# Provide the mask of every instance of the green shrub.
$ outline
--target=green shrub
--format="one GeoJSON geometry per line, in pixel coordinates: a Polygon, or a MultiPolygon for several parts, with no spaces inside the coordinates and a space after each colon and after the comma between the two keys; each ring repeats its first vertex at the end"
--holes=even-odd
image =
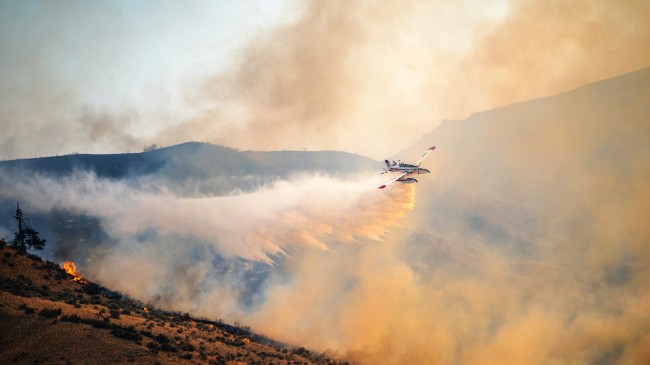
{"type": "Polygon", "coordinates": [[[79,323],[81,322],[81,318],[78,315],[74,314],[70,316],[66,315],[65,315],[60,318],[62,320],[60,321],[65,321],[73,323],[79,323]]]}
{"type": "Polygon", "coordinates": [[[142,336],[138,333],[135,331],[133,327],[126,327],[116,326],[111,330],[111,334],[116,337],[124,339],[135,342],[139,342],[142,340],[142,336]]]}
{"type": "Polygon", "coordinates": [[[193,352],[195,350],[195,346],[189,343],[185,343],[181,345],[181,349],[185,351],[193,352]]]}
{"type": "Polygon", "coordinates": [[[61,309],[49,309],[45,308],[40,311],[39,311],[38,315],[41,317],[48,318],[56,318],[61,315],[61,309]]]}
{"type": "Polygon", "coordinates": [[[140,330],[140,334],[146,337],[153,338],[151,339],[155,339],[155,335],[151,332],[147,330],[140,330]]]}
{"type": "Polygon", "coordinates": [[[303,347],[299,347],[299,348],[292,350],[292,352],[293,354],[309,358],[312,354],[311,351],[308,350],[303,347]]]}
{"type": "Polygon", "coordinates": [[[171,352],[177,352],[178,350],[176,347],[171,344],[167,343],[163,343],[162,345],[161,343],[161,349],[162,351],[171,352]]]}
{"type": "Polygon", "coordinates": [[[154,338],[157,342],[161,344],[170,343],[171,341],[167,336],[163,334],[160,334],[154,337],[154,338]]]}
{"type": "Polygon", "coordinates": [[[89,283],[83,286],[83,289],[86,294],[91,295],[99,295],[102,291],[102,287],[94,283],[90,282],[89,283]]]}
{"type": "Polygon", "coordinates": [[[18,308],[22,310],[27,314],[33,314],[35,311],[35,309],[27,306],[25,303],[21,303],[18,308]]]}
{"type": "Polygon", "coordinates": [[[42,262],[42,260],[40,256],[33,254],[27,254],[28,258],[34,261],[38,262],[42,262]]]}

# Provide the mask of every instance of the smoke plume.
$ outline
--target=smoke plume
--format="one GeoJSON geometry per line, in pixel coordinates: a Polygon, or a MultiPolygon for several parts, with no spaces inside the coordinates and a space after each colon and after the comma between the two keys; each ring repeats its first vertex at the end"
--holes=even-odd
{"type": "MultiPolygon", "coordinates": [[[[227,61],[219,60],[212,69],[206,66],[168,70],[160,79],[136,83],[137,89],[127,80],[144,76],[123,73],[147,67],[138,63],[159,51],[173,29],[179,30],[175,37],[191,36],[186,44],[203,37],[179,31],[194,18],[204,21],[201,3],[180,12],[169,4],[153,10],[147,21],[126,17],[119,4],[41,4],[36,15],[29,12],[30,7],[5,7],[0,43],[4,56],[0,61],[0,124],[4,132],[0,139],[0,153],[4,159],[76,152],[114,152],[138,149],[152,142],[171,145],[198,139],[242,149],[334,149],[360,153],[377,159],[406,145],[438,125],[443,118],[463,118],[473,112],[560,92],[650,65],[650,27],[648,3],[638,0],[553,2],[534,0],[511,2],[504,0],[466,1],[458,5],[443,1],[361,0],[353,3],[298,1],[286,10],[297,15],[275,27],[249,37],[227,61]],[[59,79],[64,75],[74,75],[74,79],[88,79],[87,83],[59,79]],[[52,132],[64,133],[66,138],[51,139],[52,132]],[[122,93],[108,92],[123,84],[122,93]],[[74,48],[89,45],[83,52],[74,48]],[[23,24],[39,24],[32,29],[23,24]],[[157,39],[154,29],[163,33],[157,39]]],[[[174,57],[165,56],[165,65],[173,65],[174,57]]]]}
{"type": "MultiPolygon", "coordinates": [[[[90,278],[155,304],[202,315],[243,321],[267,335],[366,364],[523,364],[645,364],[650,362],[650,276],[649,179],[650,133],[648,129],[650,73],[647,69],[613,82],[593,85],[584,90],[476,114],[462,122],[446,122],[422,141],[415,154],[434,144],[439,147],[424,165],[433,172],[418,184],[378,192],[375,181],[339,181],[311,175],[238,196],[188,198],[136,189],[128,184],[81,175],[67,180],[33,179],[27,183],[3,177],[4,196],[19,196],[26,211],[60,209],[96,216],[113,242],[96,248],[79,269],[90,278]]],[[[295,22],[267,32],[245,47],[229,68],[203,77],[188,99],[198,114],[158,136],[163,144],[200,137],[216,142],[249,149],[343,149],[385,158],[387,146],[404,146],[446,118],[461,118],[470,113],[565,90],[650,65],[650,5],[643,1],[597,1],[567,3],[534,1],[465,3],[406,1],[308,2],[295,22]]],[[[59,123],[48,124],[34,107],[34,144],[39,145],[59,123]]],[[[0,116],[22,138],[33,132],[8,121],[23,118],[12,112],[0,116]]],[[[124,128],[98,128],[96,136],[120,136],[124,128]]],[[[44,110],[58,103],[50,96],[44,96],[44,110]]]]}
{"type": "Polygon", "coordinates": [[[227,257],[234,257],[271,263],[270,255],[285,254],[287,248],[306,247],[327,251],[329,243],[350,243],[362,239],[379,241],[413,203],[413,189],[407,189],[380,195],[370,188],[376,179],[351,183],[324,177],[299,178],[289,182],[283,181],[249,194],[194,198],[185,198],[162,193],[158,194],[137,190],[125,182],[116,182],[85,174],[63,179],[33,178],[30,183],[16,184],[14,189],[3,194],[27,198],[26,203],[33,209],[45,212],[58,209],[99,217],[108,233],[115,237],[132,237],[152,229],[162,235],[173,233],[211,242],[219,253],[227,257]]]}
{"type": "Polygon", "coordinates": [[[265,33],[246,46],[228,69],[202,79],[200,86],[193,89],[191,101],[202,113],[159,137],[163,139],[201,135],[217,143],[252,149],[340,149],[360,153],[375,158],[383,158],[388,144],[400,148],[437,126],[443,118],[463,118],[474,112],[565,91],[588,83],[650,66],[650,10],[645,2],[631,0],[612,4],[607,1],[583,1],[567,4],[541,1],[505,2],[501,1],[471,2],[465,6],[453,5],[443,1],[388,1],[347,3],[307,2],[302,4],[303,15],[295,22],[265,33]],[[369,134],[374,138],[358,139],[369,134]]]}
{"type": "Polygon", "coordinates": [[[242,297],[250,304],[253,295],[262,295],[258,288],[248,282],[249,276],[259,275],[264,281],[274,267],[291,261],[304,250],[326,251],[344,244],[382,241],[391,228],[397,227],[404,214],[413,207],[414,191],[412,187],[386,192],[375,189],[378,179],[351,181],[337,180],[323,176],[302,176],[290,181],[281,181],[250,193],[237,195],[187,198],[163,192],[152,193],[136,187],[129,180],[117,181],[98,178],[90,174],[78,174],[68,178],[31,177],[20,183],[15,177],[3,176],[2,197],[19,200],[26,210],[35,213],[69,212],[75,217],[96,217],[99,221],[93,232],[104,231],[107,238],[101,243],[96,241],[101,233],[93,233],[94,242],[75,241],[79,235],[72,236],[59,229],[60,237],[53,241],[60,259],[87,260],[78,264],[85,274],[109,286],[163,307],[196,311],[218,317],[226,315],[242,317],[243,309],[242,297]]]}

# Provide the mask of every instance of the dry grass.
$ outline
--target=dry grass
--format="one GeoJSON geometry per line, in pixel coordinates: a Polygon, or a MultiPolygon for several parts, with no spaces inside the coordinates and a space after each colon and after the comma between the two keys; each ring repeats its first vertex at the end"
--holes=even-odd
{"type": "Polygon", "coordinates": [[[189,315],[150,308],[148,312],[144,311],[142,303],[92,283],[84,285],[75,282],[57,265],[34,256],[17,254],[12,248],[0,248],[0,363],[35,364],[96,364],[119,363],[150,364],[333,364],[337,362],[302,348],[293,348],[255,334],[246,329],[204,319],[193,318],[189,315]]]}

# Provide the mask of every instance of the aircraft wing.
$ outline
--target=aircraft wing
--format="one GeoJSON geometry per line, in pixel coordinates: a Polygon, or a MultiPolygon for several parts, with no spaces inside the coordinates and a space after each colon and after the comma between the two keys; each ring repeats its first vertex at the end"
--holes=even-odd
{"type": "Polygon", "coordinates": [[[434,151],[436,147],[435,146],[431,146],[416,162],[415,165],[418,166],[419,166],[424,159],[432,152],[434,151]]]}
{"type": "Polygon", "coordinates": [[[389,185],[408,174],[408,172],[404,172],[402,173],[388,182],[383,185],[379,186],[378,189],[383,189],[387,187],[389,185]]]}

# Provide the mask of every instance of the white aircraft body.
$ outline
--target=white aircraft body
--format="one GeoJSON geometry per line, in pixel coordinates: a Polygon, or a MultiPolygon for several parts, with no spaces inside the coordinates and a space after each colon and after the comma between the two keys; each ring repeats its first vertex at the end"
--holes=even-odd
{"type": "Polygon", "coordinates": [[[378,189],[383,189],[395,182],[405,183],[409,184],[418,182],[416,179],[408,176],[415,174],[421,174],[430,173],[430,171],[419,166],[422,162],[430,153],[434,151],[436,147],[432,146],[413,164],[409,164],[393,161],[392,164],[387,160],[385,160],[386,168],[382,174],[390,172],[398,172],[399,175],[386,183],[378,187],[378,189]]]}

